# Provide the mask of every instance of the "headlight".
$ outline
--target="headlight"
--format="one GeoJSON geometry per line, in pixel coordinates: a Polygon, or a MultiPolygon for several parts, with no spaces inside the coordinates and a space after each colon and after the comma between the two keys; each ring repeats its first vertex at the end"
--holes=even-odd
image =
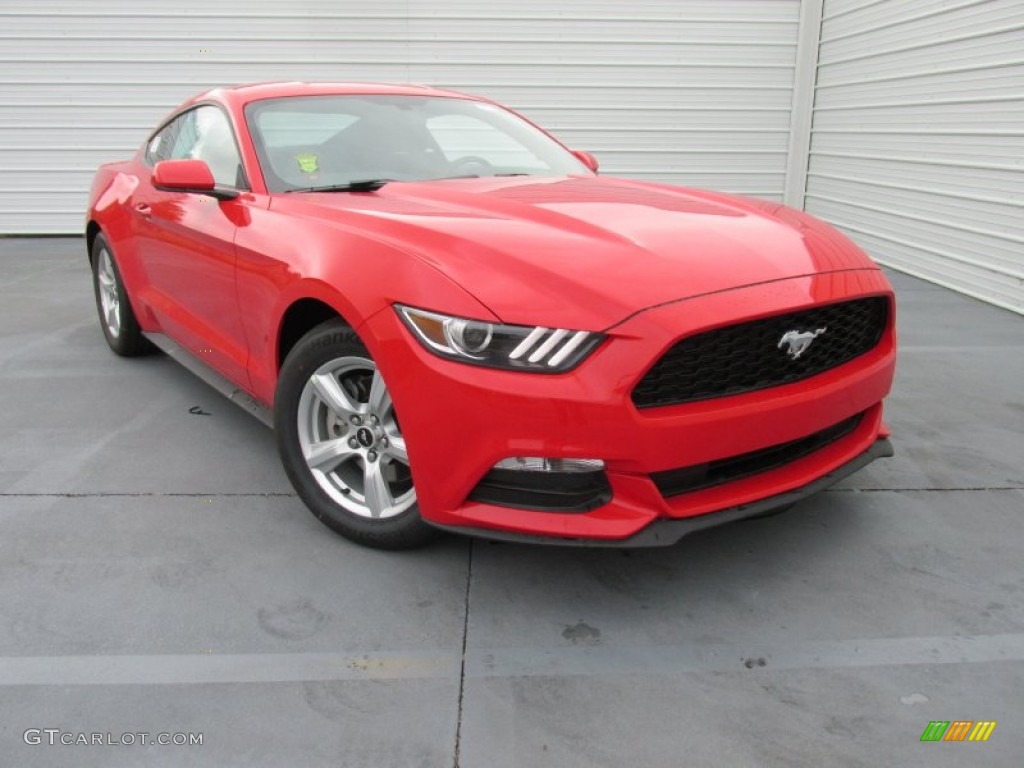
{"type": "Polygon", "coordinates": [[[574,368],[604,339],[603,333],[499,324],[445,315],[401,305],[395,305],[396,311],[420,342],[429,350],[441,356],[467,363],[505,369],[544,372],[563,372],[574,368]]]}

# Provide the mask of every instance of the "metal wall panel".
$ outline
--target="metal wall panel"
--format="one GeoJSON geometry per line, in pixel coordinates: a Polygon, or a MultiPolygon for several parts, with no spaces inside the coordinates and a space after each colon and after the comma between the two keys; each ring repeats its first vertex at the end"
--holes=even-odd
{"type": "Polygon", "coordinates": [[[98,163],[127,156],[171,107],[201,89],[227,83],[285,79],[417,81],[477,93],[508,103],[551,130],[568,144],[594,151],[608,174],[720,189],[780,199],[784,187],[800,0],[506,0],[375,0],[371,3],[348,0],[174,0],[92,0],[5,0],[0,9],[0,233],[79,232],[91,173],[98,163]]]}
{"type": "Polygon", "coordinates": [[[841,227],[881,262],[1024,314],[1024,3],[1019,0],[824,0],[805,200],[805,209],[841,227]]]}

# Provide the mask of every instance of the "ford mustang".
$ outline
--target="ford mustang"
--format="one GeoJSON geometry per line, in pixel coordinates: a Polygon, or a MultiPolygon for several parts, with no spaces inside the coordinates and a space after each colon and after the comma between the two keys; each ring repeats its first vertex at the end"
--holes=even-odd
{"type": "Polygon", "coordinates": [[[415,547],[438,529],[517,540],[633,547],[670,544],[698,528],[779,511],[892,451],[881,413],[895,365],[893,292],[879,268],[844,235],[798,210],[755,199],[600,176],[593,155],[568,149],[532,122],[491,101],[453,92],[405,85],[274,83],[215,89],[182,104],[161,123],[130,160],[102,166],[94,177],[86,222],[86,239],[102,333],[113,352],[126,357],[161,348],[273,427],[282,464],[299,497],[324,524],[357,542],[383,548],[415,547]]]}

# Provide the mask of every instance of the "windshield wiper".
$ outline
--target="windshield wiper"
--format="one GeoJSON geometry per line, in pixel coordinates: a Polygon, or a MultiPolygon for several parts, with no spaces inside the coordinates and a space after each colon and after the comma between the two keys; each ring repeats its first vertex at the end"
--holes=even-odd
{"type": "Polygon", "coordinates": [[[489,178],[510,177],[529,176],[534,174],[516,172],[514,173],[475,174],[465,174],[452,176],[436,177],[423,180],[426,181],[438,181],[447,180],[470,179],[489,178]]]}
{"type": "Polygon", "coordinates": [[[317,186],[287,190],[289,192],[365,192],[378,190],[385,185],[394,181],[393,179],[364,179],[362,180],[355,180],[345,184],[317,186]]]}

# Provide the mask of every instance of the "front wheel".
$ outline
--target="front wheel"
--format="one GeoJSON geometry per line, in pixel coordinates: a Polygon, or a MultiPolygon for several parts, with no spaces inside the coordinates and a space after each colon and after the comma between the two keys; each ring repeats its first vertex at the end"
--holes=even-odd
{"type": "Polygon", "coordinates": [[[358,335],[339,321],[328,321],[309,332],[294,346],[282,367],[275,399],[275,427],[279,453],[294,488],[316,517],[331,529],[362,544],[386,550],[416,547],[430,538],[434,531],[420,519],[404,438],[386,383],[358,335]]]}

